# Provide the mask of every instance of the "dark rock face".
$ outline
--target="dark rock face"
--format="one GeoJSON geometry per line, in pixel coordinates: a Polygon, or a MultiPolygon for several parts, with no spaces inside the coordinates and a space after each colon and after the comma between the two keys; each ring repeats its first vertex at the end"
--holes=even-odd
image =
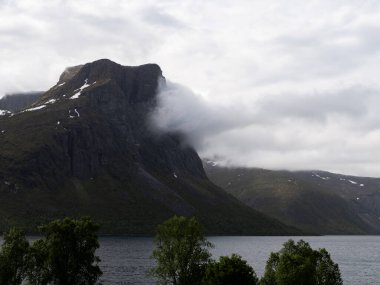
{"type": "Polygon", "coordinates": [[[148,115],[155,106],[155,97],[158,84],[158,80],[164,80],[159,65],[149,64],[137,67],[127,67],[116,64],[108,60],[100,60],[93,63],[84,65],[76,75],[60,89],[52,89],[45,94],[36,105],[42,104],[52,98],[59,99],[62,93],[72,93],[85,82],[94,83],[83,94],[81,98],[74,100],[74,108],[83,116],[87,117],[92,116],[93,120],[85,125],[76,125],[65,132],[55,135],[55,140],[66,157],[65,169],[69,169],[69,174],[79,178],[90,178],[98,173],[99,168],[123,157],[124,161],[132,163],[150,171],[158,169],[163,175],[171,175],[175,172],[194,175],[202,179],[206,178],[201,162],[193,149],[180,147],[180,135],[157,135],[150,130],[148,115]]]}
{"type": "Polygon", "coordinates": [[[4,97],[0,99],[0,110],[7,110],[12,112],[16,112],[21,110],[33,104],[44,92],[30,92],[26,93],[18,93],[5,95],[4,97]]]}
{"type": "MultiPolygon", "coordinates": [[[[70,70],[60,77],[60,81],[43,95],[32,106],[32,111],[22,112],[10,117],[0,118],[0,129],[6,131],[0,137],[0,143],[3,147],[0,153],[0,199],[5,202],[0,210],[10,216],[20,224],[32,227],[42,220],[65,215],[91,215],[103,225],[103,231],[110,233],[152,233],[156,225],[174,214],[195,215],[202,221],[208,232],[228,234],[269,234],[292,233],[296,231],[247,207],[217,187],[208,180],[199,157],[193,149],[182,145],[180,134],[158,134],[150,129],[149,116],[156,104],[156,94],[159,81],[165,82],[160,67],[154,63],[135,67],[123,66],[108,60],[102,59],[70,70]]],[[[1,228],[9,225],[9,220],[0,221],[1,228]]]]}

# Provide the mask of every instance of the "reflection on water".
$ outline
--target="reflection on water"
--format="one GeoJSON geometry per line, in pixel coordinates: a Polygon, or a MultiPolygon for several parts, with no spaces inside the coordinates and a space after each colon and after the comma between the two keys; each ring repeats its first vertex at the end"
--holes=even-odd
{"type": "MultiPolygon", "coordinates": [[[[258,276],[262,276],[265,266],[265,264],[270,252],[279,250],[284,242],[291,238],[295,240],[303,239],[310,243],[314,249],[325,247],[330,253],[334,261],[338,263],[342,273],[345,285],[380,284],[376,281],[380,280],[380,236],[324,236],[320,237],[209,237],[209,239],[216,247],[212,250],[213,258],[217,259],[221,255],[229,255],[233,253],[238,253],[252,265],[258,276]]],[[[154,279],[146,275],[147,271],[154,266],[154,261],[150,259],[153,248],[153,238],[104,237],[99,240],[101,246],[98,253],[102,260],[101,267],[104,274],[101,279],[102,284],[155,284],[154,279]]]]}

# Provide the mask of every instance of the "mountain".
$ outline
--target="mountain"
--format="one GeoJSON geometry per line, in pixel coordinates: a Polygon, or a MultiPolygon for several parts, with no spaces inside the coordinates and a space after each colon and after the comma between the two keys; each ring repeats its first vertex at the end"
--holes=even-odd
{"type": "Polygon", "coordinates": [[[56,85],[39,97],[37,101],[19,112],[3,114],[0,118],[0,230],[16,224],[33,231],[38,224],[58,217],[89,215],[102,225],[102,233],[152,234],[158,224],[174,214],[185,215],[195,215],[204,225],[207,233],[218,234],[293,234],[301,232],[250,208],[209,181],[205,173],[200,159],[194,149],[183,145],[181,135],[174,133],[158,133],[151,128],[149,119],[151,112],[155,107],[158,82],[166,84],[160,68],[156,63],[132,67],[120,65],[109,60],[103,59],[65,70],[56,85]]]}
{"type": "Polygon", "coordinates": [[[359,177],[337,174],[321,171],[301,171],[297,172],[283,171],[274,171],[256,168],[233,168],[223,167],[212,161],[204,161],[205,169],[210,180],[252,208],[276,218],[285,223],[290,224],[306,231],[311,231],[321,234],[380,234],[380,178],[359,177]]]}
{"type": "Polygon", "coordinates": [[[6,110],[11,112],[15,112],[19,111],[28,106],[34,103],[44,92],[28,92],[24,93],[20,93],[8,94],[4,96],[4,97],[0,99],[0,110],[6,110]]]}

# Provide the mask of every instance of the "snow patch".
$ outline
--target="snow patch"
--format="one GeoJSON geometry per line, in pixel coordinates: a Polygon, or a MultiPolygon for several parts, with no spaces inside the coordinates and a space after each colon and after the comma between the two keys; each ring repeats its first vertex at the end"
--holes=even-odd
{"type": "Polygon", "coordinates": [[[21,112],[26,112],[39,110],[44,108],[47,106],[45,105],[41,105],[36,107],[35,107],[24,110],[21,112]]]}
{"type": "Polygon", "coordinates": [[[69,118],[71,119],[80,117],[80,115],[76,108],[75,108],[73,112],[76,114],[74,115],[72,115],[72,110],[69,110],[69,118]]]}
{"type": "Polygon", "coordinates": [[[96,81],[91,84],[86,83],[88,82],[88,79],[85,79],[84,85],[82,85],[79,89],[74,90],[74,92],[77,91],[73,96],[69,98],[72,99],[78,99],[81,94],[82,90],[90,86],[91,85],[96,83],[96,81]],[[76,90],[80,90],[78,91],[76,90]]]}
{"type": "Polygon", "coordinates": [[[51,99],[49,100],[44,104],[53,104],[58,100],[54,99],[51,99]]]}
{"type": "Polygon", "coordinates": [[[57,125],[60,125],[60,121],[57,121],[57,125]]]}
{"type": "Polygon", "coordinates": [[[359,196],[358,198],[357,196],[356,200],[360,200],[359,196]]]}
{"type": "Polygon", "coordinates": [[[360,187],[364,187],[366,185],[362,184],[361,184],[355,181],[349,179],[341,178],[339,179],[342,181],[346,181],[352,184],[360,186],[360,187]]]}
{"type": "Polygon", "coordinates": [[[315,176],[323,180],[328,180],[331,178],[329,177],[325,177],[321,176],[316,173],[313,173],[315,176]]]}
{"type": "Polygon", "coordinates": [[[179,177],[175,174],[177,173],[173,173],[174,178],[178,178],[179,177]]]}
{"type": "Polygon", "coordinates": [[[71,99],[78,99],[81,94],[80,90],[79,92],[75,93],[72,97],[69,98],[71,99]]]}
{"type": "Polygon", "coordinates": [[[63,83],[57,85],[58,87],[62,86],[67,82],[63,82],[63,83]]]}
{"type": "Polygon", "coordinates": [[[6,115],[11,114],[11,112],[7,110],[0,110],[0,116],[2,116],[6,115]]]}

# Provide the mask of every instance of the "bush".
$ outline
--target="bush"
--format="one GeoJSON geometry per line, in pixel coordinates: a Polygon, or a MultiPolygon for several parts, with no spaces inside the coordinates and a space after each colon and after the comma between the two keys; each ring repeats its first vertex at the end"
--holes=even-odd
{"type": "Polygon", "coordinates": [[[223,285],[255,285],[259,284],[256,274],[251,266],[247,264],[246,260],[242,260],[241,256],[234,254],[233,253],[231,257],[225,256],[220,257],[219,261],[210,263],[206,268],[204,277],[203,282],[204,285],[216,285],[214,284],[223,285]]]}
{"type": "Polygon", "coordinates": [[[195,218],[190,218],[175,216],[158,226],[157,233],[155,239],[156,249],[153,251],[152,258],[156,259],[157,265],[150,273],[158,278],[161,284],[186,285],[200,284],[203,274],[205,264],[209,262],[211,255],[207,249],[213,246],[205,239],[201,225],[197,222],[195,218]]]}
{"type": "Polygon", "coordinates": [[[300,240],[297,244],[292,240],[287,241],[289,242],[284,243],[283,247],[278,253],[271,253],[267,263],[264,275],[260,283],[262,285],[302,285],[306,284],[311,285],[343,285],[338,265],[333,262],[325,249],[320,249],[319,251],[313,250],[307,242],[300,240]]]}

